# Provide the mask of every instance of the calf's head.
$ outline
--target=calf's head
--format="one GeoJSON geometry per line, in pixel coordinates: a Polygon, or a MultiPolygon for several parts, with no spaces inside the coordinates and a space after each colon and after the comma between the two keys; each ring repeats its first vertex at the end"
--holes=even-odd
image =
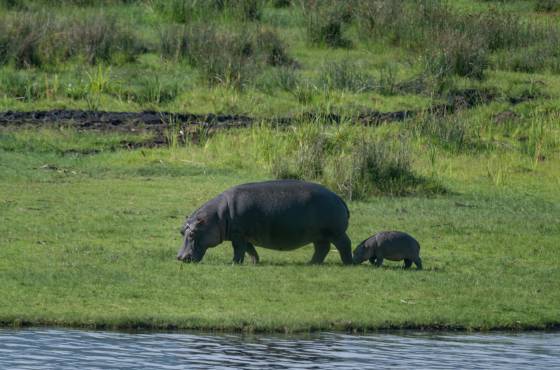
{"type": "Polygon", "coordinates": [[[219,226],[215,219],[213,220],[206,217],[189,217],[181,229],[181,233],[183,236],[183,244],[177,255],[177,259],[184,262],[197,262],[201,261],[205,254],[207,249],[215,246],[221,243],[221,235],[219,226]]]}
{"type": "Polygon", "coordinates": [[[353,253],[353,263],[355,264],[359,264],[366,260],[367,260],[372,257],[372,252],[371,248],[367,248],[363,243],[356,247],[353,253]]]}

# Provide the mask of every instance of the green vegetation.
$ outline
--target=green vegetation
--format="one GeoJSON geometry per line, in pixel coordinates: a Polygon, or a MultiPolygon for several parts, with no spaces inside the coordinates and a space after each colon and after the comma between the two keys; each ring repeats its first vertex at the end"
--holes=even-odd
{"type": "MultiPolygon", "coordinates": [[[[0,228],[0,276],[3,286],[0,304],[0,321],[5,325],[49,324],[117,328],[199,328],[225,330],[331,330],[399,327],[492,329],[541,328],[557,326],[560,270],[558,266],[560,159],[558,155],[559,127],[551,126],[557,116],[547,120],[536,119],[516,135],[529,135],[527,139],[495,142],[498,132],[488,132],[482,137],[489,149],[470,148],[469,137],[449,147],[422,122],[410,122],[420,127],[405,146],[397,149],[409,158],[404,167],[449,189],[444,195],[372,196],[349,202],[351,221],[349,232],[354,245],[376,231],[388,229],[406,230],[421,241],[425,271],[402,271],[398,262],[376,270],[368,265],[343,267],[334,248],[323,266],[305,266],[312,253],[311,247],[284,253],[260,249],[261,265],[231,266],[232,251],[229,242],[210,251],[200,265],[180,264],[173,259],[181,243],[178,231],[184,216],[224,189],[238,183],[267,179],[274,163],[286,156],[303,156],[301,168],[311,171],[316,164],[305,159],[298,145],[304,141],[299,130],[319,130],[313,123],[281,131],[264,126],[220,133],[201,142],[156,149],[119,150],[122,140],[150,140],[146,137],[76,133],[71,130],[4,132],[0,138],[0,206],[2,217],[0,228]]],[[[401,134],[403,129],[388,125],[374,129],[344,126],[325,129],[324,134],[344,147],[372,131],[387,138],[401,134]]],[[[339,168],[344,173],[324,174],[326,181],[347,180],[348,162],[339,168]]],[[[402,188],[386,173],[384,190],[402,188]]]]}
{"type": "Polygon", "coordinates": [[[391,1],[121,0],[0,0],[0,110],[70,109],[242,114],[257,118],[252,128],[185,131],[173,115],[165,125],[163,147],[141,124],[135,132],[76,131],[70,122],[45,128],[0,124],[0,325],[59,325],[107,328],[177,328],[262,331],[363,330],[386,328],[516,329],[559,328],[560,276],[560,56],[558,45],[560,34],[556,1],[391,1]],[[343,267],[334,248],[323,266],[308,266],[312,247],[284,253],[259,248],[261,265],[231,266],[232,250],[228,243],[209,251],[201,264],[179,264],[174,258],[181,243],[179,229],[184,217],[213,196],[235,184],[272,178],[299,178],[323,183],[347,199],[351,214],[349,233],[354,245],[377,231],[394,229],[408,232],[420,241],[425,271],[404,271],[389,261],[379,270],[367,265],[343,267]],[[293,117],[290,125],[277,124],[285,117],[293,117]]]}
{"type": "Polygon", "coordinates": [[[310,111],[349,113],[369,110],[424,109],[435,103],[445,102],[450,92],[458,88],[495,89],[500,97],[509,98],[510,86],[496,85],[496,79],[514,82],[515,78],[526,79],[521,84],[527,88],[532,81],[548,80],[543,88],[551,99],[558,99],[558,87],[560,26],[554,12],[555,1],[459,1],[423,0],[415,5],[407,1],[255,1],[208,1],[186,0],[160,1],[50,1],[2,0],[0,4],[0,109],[77,108],[129,111],[150,110],[202,113],[238,113],[261,117],[284,116],[310,111]],[[94,88],[100,70],[104,83],[101,90],[94,88]],[[505,71],[520,72],[515,75],[505,75],[505,71]]]}

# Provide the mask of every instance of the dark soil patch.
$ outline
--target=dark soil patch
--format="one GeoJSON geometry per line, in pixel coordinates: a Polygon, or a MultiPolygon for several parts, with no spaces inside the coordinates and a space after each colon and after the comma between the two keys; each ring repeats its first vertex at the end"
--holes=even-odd
{"type": "MultiPolygon", "coordinates": [[[[267,121],[275,125],[292,125],[304,120],[319,119],[333,123],[338,123],[350,117],[334,114],[326,114],[309,112],[301,115],[266,120],[240,115],[222,115],[210,114],[202,115],[183,113],[157,112],[153,111],[135,112],[115,112],[72,110],[51,110],[49,111],[10,111],[0,112],[0,128],[53,127],[69,126],[79,130],[90,130],[132,133],[151,133],[153,138],[145,142],[121,142],[122,147],[133,149],[142,146],[157,146],[167,144],[169,136],[176,135],[181,140],[196,140],[202,135],[209,135],[217,130],[234,128],[247,127],[256,122],[267,121]]],[[[435,105],[428,109],[429,113],[439,115],[451,113],[491,102],[497,97],[493,91],[470,89],[451,91],[448,96],[448,103],[435,105]]],[[[361,112],[355,116],[350,118],[357,124],[372,126],[387,122],[399,122],[426,111],[408,110],[389,112],[372,111],[361,112]]],[[[531,98],[525,96],[518,101],[525,101],[531,98]]]]}

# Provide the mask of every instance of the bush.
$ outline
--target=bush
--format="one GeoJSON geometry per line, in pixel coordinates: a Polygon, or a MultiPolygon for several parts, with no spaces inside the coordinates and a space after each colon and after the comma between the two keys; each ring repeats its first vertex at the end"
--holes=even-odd
{"type": "Polygon", "coordinates": [[[460,115],[439,116],[431,115],[427,115],[419,118],[415,125],[415,129],[417,134],[426,138],[433,144],[455,153],[463,152],[469,149],[473,149],[475,140],[470,140],[467,122],[464,116],[460,115]]]}
{"type": "MultiPolygon", "coordinates": [[[[403,0],[386,1],[380,0],[355,0],[353,9],[360,35],[369,39],[384,40],[392,44],[401,46],[424,53],[424,58],[430,59],[436,70],[441,67],[447,73],[481,79],[488,64],[488,56],[490,52],[522,49],[535,45],[541,45],[548,55],[557,48],[560,32],[559,27],[553,23],[531,21],[516,14],[497,9],[490,12],[474,13],[452,11],[445,1],[435,0],[421,0],[413,3],[403,0]],[[433,52],[438,49],[446,49],[439,52],[433,52]]],[[[544,69],[553,64],[551,56],[546,63],[535,63],[530,68],[544,69]]]]}
{"type": "Polygon", "coordinates": [[[114,16],[109,16],[103,13],[88,16],[85,20],[74,20],[72,25],[67,30],[67,40],[69,43],[69,55],[83,55],[89,64],[95,64],[102,61],[107,62],[111,61],[118,54],[127,62],[135,60],[136,56],[146,50],[140,41],[130,31],[119,24],[114,16]]]}
{"type": "Polygon", "coordinates": [[[321,69],[319,77],[319,84],[328,89],[333,89],[346,90],[356,92],[370,91],[374,89],[375,85],[372,77],[366,73],[360,71],[360,67],[355,63],[344,61],[339,62],[331,62],[325,63],[321,69]]]}
{"type": "Polygon", "coordinates": [[[223,31],[212,25],[198,25],[189,27],[179,26],[172,26],[160,32],[160,52],[163,58],[174,59],[184,58],[191,65],[200,69],[206,81],[212,84],[220,84],[240,88],[252,81],[264,65],[278,66],[289,65],[296,65],[294,61],[289,57],[281,40],[271,30],[245,30],[245,32],[223,31]]]}
{"type": "Polygon", "coordinates": [[[347,91],[357,92],[372,91],[375,87],[375,83],[372,77],[368,74],[360,71],[360,66],[354,63],[345,60],[340,62],[331,62],[325,63],[321,69],[319,79],[319,83],[323,88],[330,89],[349,90],[347,91]]]}
{"type": "Polygon", "coordinates": [[[412,169],[410,146],[407,140],[391,138],[384,139],[373,137],[357,127],[343,125],[336,129],[328,129],[318,122],[304,123],[290,131],[275,135],[274,146],[278,149],[272,158],[269,154],[271,175],[277,178],[288,178],[319,181],[334,189],[346,199],[357,200],[373,195],[389,195],[400,196],[415,193],[440,193],[446,191],[432,180],[416,175],[412,169]]]}
{"type": "Polygon", "coordinates": [[[264,1],[258,0],[162,0],[156,0],[154,3],[156,9],[162,14],[172,21],[179,23],[190,24],[196,22],[208,23],[220,16],[243,22],[260,20],[262,13],[262,9],[264,5],[264,1]]]}
{"type": "Polygon", "coordinates": [[[256,35],[255,46],[258,51],[263,54],[266,64],[273,66],[297,66],[297,63],[289,56],[283,43],[273,31],[264,29],[259,31],[256,35]]]}
{"type": "Polygon", "coordinates": [[[438,77],[445,77],[453,75],[478,79],[483,79],[485,70],[488,68],[489,64],[487,51],[484,47],[478,40],[470,38],[462,34],[455,33],[451,33],[441,37],[436,43],[435,48],[427,49],[426,65],[427,71],[438,77]]]}
{"type": "Polygon", "coordinates": [[[23,14],[18,17],[12,17],[2,16],[0,20],[0,64],[6,64],[12,62],[19,68],[25,67],[38,66],[42,65],[48,57],[49,52],[53,48],[47,47],[47,43],[43,41],[44,34],[48,34],[52,27],[49,19],[45,16],[23,14]]]}
{"type": "Polygon", "coordinates": [[[189,40],[190,36],[185,26],[183,25],[171,25],[160,29],[159,33],[160,39],[160,54],[162,58],[170,60],[177,61],[188,56],[189,45],[190,41],[189,40]]]}
{"type": "Polygon", "coordinates": [[[536,11],[549,12],[553,12],[560,11],[560,0],[537,0],[535,5],[535,9],[536,11]]]}
{"type": "Polygon", "coordinates": [[[92,15],[84,19],[69,19],[57,17],[42,13],[23,13],[13,17],[5,15],[0,16],[0,64],[6,64],[12,62],[17,68],[34,67],[40,67],[44,65],[52,65],[80,55],[90,64],[113,61],[119,58],[123,61],[133,61],[138,54],[146,51],[141,42],[129,31],[117,22],[115,17],[106,15],[102,13],[92,15]]]}
{"type": "Polygon", "coordinates": [[[0,76],[0,94],[3,95],[26,101],[30,101],[44,97],[44,91],[40,88],[45,85],[39,83],[38,79],[20,71],[13,71],[8,70],[3,72],[0,76]]]}
{"type": "Polygon", "coordinates": [[[294,68],[290,67],[280,67],[271,69],[261,74],[256,84],[257,88],[270,94],[274,94],[279,89],[283,91],[292,92],[295,90],[300,83],[300,76],[294,68]]]}
{"type": "Polygon", "coordinates": [[[292,0],[273,0],[272,3],[275,8],[281,8],[288,7],[292,5],[292,0]]]}
{"type": "Polygon", "coordinates": [[[155,104],[166,103],[175,100],[180,91],[179,86],[175,81],[163,81],[156,75],[153,76],[148,76],[140,77],[135,83],[133,87],[118,92],[118,95],[124,99],[136,102],[140,104],[155,104]]]}
{"type": "Polygon", "coordinates": [[[332,159],[331,168],[325,181],[328,184],[349,200],[359,200],[371,195],[384,195],[403,196],[417,191],[426,181],[413,173],[411,166],[411,155],[406,142],[373,140],[362,140],[354,144],[350,154],[332,159]]]}
{"type": "Polygon", "coordinates": [[[308,2],[304,7],[304,13],[306,20],[306,32],[308,40],[312,45],[333,47],[334,48],[348,48],[352,47],[352,41],[343,36],[345,21],[349,21],[351,17],[344,17],[344,14],[348,15],[352,13],[340,11],[344,8],[344,2],[308,2]]]}

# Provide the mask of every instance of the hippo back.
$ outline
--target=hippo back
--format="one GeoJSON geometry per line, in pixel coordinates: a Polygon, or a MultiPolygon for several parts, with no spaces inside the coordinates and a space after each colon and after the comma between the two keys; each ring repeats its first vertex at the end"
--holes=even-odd
{"type": "Polygon", "coordinates": [[[375,236],[377,247],[386,258],[399,260],[405,258],[410,258],[418,256],[420,247],[419,243],[413,237],[406,233],[397,231],[386,231],[376,234],[375,236]]]}
{"type": "Polygon", "coordinates": [[[277,249],[293,249],[305,244],[319,240],[329,240],[344,234],[348,226],[349,212],[347,206],[339,196],[322,186],[318,184],[294,180],[280,180],[255,183],[250,183],[236,186],[225,191],[224,195],[228,202],[229,216],[231,225],[230,232],[241,236],[259,246],[277,249]]]}

